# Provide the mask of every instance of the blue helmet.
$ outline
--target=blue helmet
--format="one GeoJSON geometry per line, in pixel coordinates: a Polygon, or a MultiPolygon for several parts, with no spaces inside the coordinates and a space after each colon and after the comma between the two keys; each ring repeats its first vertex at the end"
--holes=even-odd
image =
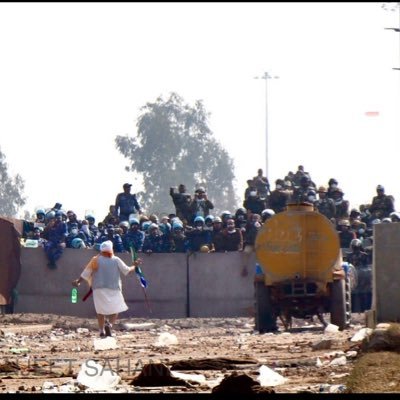
{"type": "Polygon", "coordinates": [[[72,248],[78,249],[79,248],[84,248],[86,247],[82,239],[80,238],[74,238],[71,243],[72,248]]]}
{"type": "Polygon", "coordinates": [[[159,228],[163,234],[168,234],[171,230],[171,224],[169,223],[162,223],[164,224],[159,224],[159,228]]]}
{"type": "Polygon", "coordinates": [[[86,220],[93,219],[91,220],[95,221],[95,217],[91,214],[87,214],[85,217],[86,220]]]}
{"type": "Polygon", "coordinates": [[[197,216],[194,220],[194,223],[198,222],[202,222],[203,224],[205,223],[205,219],[201,216],[197,216]]]}
{"type": "Polygon", "coordinates": [[[49,219],[55,218],[56,214],[54,211],[50,211],[46,214],[46,218],[49,219]]]}
{"type": "Polygon", "coordinates": [[[129,225],[128,221],[122,221],[119,223],[119,227],[123,227],[123,226],[127,228],[129,228],[130,225],[129,225]]]}
{"type": "Polygon", "coordinates": [[[179,229],[183,229],[183,224],[179,222],[174,222],[172,226],[173,230],[179,229]]]}
{"type": "Polygon", "coordinates": [[[140,224],[138,219],[136,218],[131,218],[129,221],[131,227],[133,224],[138,224],[138,225],[140,224]]]}
{"type": "Polygon", "coordinates": [[[45,215],[45,211],[43,209],[39,209],[36,211],[36,215],[45,215]]]}
{"type": "Polygon", "coordinates": [[[143,231],[147,231],[147,230],[152,223],[151,221],[145,221],[142,225],[142,227],[143,231]]]}
{"type": "Polygon", "coordinates": [[[214,219],[214,216],[211,215],[207,215],[205,218],[205,221],[210,220],[212,223],[214,219]]]}

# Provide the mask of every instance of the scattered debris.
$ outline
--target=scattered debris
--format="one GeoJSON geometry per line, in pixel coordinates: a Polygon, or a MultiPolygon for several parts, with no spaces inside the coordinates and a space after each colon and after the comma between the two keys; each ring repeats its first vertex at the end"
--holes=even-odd
{"type": "Polygon", "coordinates": [[[127,323],[120,323],[119,326],[122,329],[130,331],[133,330],[148,330],[156,327],[156,324],[154,323],[148,322],[150,323],[129,323],[125,322],[127,323]]]}
{"type": "Polygon", "coordinates": [[[322,393],[342,393],[346,390],[346,386],[344,385],[336,385],[322,384],[321,386],[320,384],[319,392],[322,393]]]}
{"type": "Polygon", "coordinates": [[[11,353],[16,354],[28,353],[31,350],[28,348],[11,348],[10,351],[11,353]]]}
{"type": "Polygon", "coordinates": [[[114,387],[120,382],[121,378],[117,373],[108,368],[106,369],[101,365],[97,363],[93,360],[88,360],[82,364],[79,372],[77,378],[78,383],[92,389],[97,390],[106,390],[114,387]]]}
{"type": "Polygon", "coordinates": [[[332,360],[333,359],[342,356],[346,354],[342,351],[335,351],[328,353],[324,353],[324,358],[332,360]]]}
{"type": "Polygon", "coordinates": [[[363,341],[361,346],[362,350],[367,351],[391,351],[400,352],[400,324],[394,324],[390,324],[388,328],[387,327],[376,329],[363,341]]]}
{"type": "Polygon", "coordinates": [[[43,389],[51,389],[55,387],[56,386],[53,382],[47,381],[45,381],[42,386],[43,389]]]}
{"type": "Polygon", "coordinates": [[[346,357],[350,359],[355,358],[357,357],[358,353],[357,351],[351,350],[352,351],[347,351],[346,353],[346,357]]]}
{"type": "Polygon", "coordinates": [[[337,325],[331,324],[329,324],[325,327],[324,332],[325,333],[335,333],[339,331],[339,327],[337,325]]]}
{"type": "Polygon", "coordinates": [[[94,339],[94,349],[97,350],[105,350],[114,349],[118,348],[116,340],[114,337],[108,336],[110,337],[94,339]]]}
{"type": "Polygon", "coordinates": [[[373,332],[373,329],[369,328],[361,328],[350,340],[350,341],[355,342],[361,341],[368,336],[373,332]]]}
{"type": "Polygon", "coordinates": [[[312,349],[313,351],[320,350],[327,350],[331,348],[332,344],[332,340],[330,339],[324,339],[322,340],[321,340],[312,344],[312,349]]]}
{"type": "Polygon", "coordinates": [[[0,364],[0,373],[8,373],[18,371],[22,368],[16,363],[17,362],[7,360],[4,363],[0,364]]]}
{"type": "Polygon", "coordinates": [[[337,358],[335,358],[328,364],[331,366],[333,366],[346,365],[347,361],[347,360],[346,356],[341,356],[337,358]]]}
{"type": "Polygon", "coordinates": [[[170,345],[174,345],[178,344],[178,340],[176,336],[173,334],[168,333],[170,332],[162,332],[157,339],[154,345],[158,347],[168,346],[170,345]]]}
{"type": "Polygon", "coordinates": [[[175,361],[170,363],[171,366],[171,370],[223,370],[221,369],[231,370],[236,369],[236,365],[245,364],[256,364],[259,362],[252,358],[243,358],[239,359],[231,358],[212,358],[192,359],[175,361]]]}
{"type": "Polygon", "coordinates": [[[227,376],[223,379],[219,385],[215,386],[212,390],[212,394],[223,394],[242,395],[246,395],[262,393],[276,393],[272,388],[264,388],[256,381],[247,374],[238,374],[235,370],[231,375],[227,376]]]}
{"type": "Polygon", "coordinates": [[[184,386],[189,387],[190,385],[184,380],[180,378],[172,376],[170,369],[163,363],[150,363],[143,366],[142,370],[139,375],[134,378],[130,383],[131,385],[138,386],[158,387],[159,386],[184,386]]]}
{"type": "Polygon", "coordinates": [[[287,382],[287,378],[284,377],[278,373],[266,366],[267,365],[263,365],[260,367],[259,374],[259,381],[261,386],[276,386],[281,385],[287,382]]]}
{"type": "Polygon", "coordinates": [[[189,382],[189,383],[193,383],[204,384],[206,381],[206,379],[204,375],[200,374],[188,374],[172,371],[171,374],[174,377],[182,379],[189,382]]]}

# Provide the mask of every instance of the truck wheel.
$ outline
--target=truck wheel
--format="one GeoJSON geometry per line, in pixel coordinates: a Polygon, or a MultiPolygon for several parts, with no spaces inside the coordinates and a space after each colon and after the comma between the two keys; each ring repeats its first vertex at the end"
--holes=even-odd
{"type": "Polygon", "coordinates": [[[255,282],[255,329],[261,333],[268,332],[273,332],[278,330],[277,323],[277,317],[275,313],[271,302],[270,293],[270,289],[262,282],[255,282]]]}
{"type": "Polygon", "coordinates": [[[341,331],[346,328],[348,319],[347,314],[348,306],[347,308],[346,303],[350,303],[350,299],[348,302],[346,299],[346,284],[345,279],[339,279],[333,281],[331,286],[330,311],[330,316],[331,324],[337,325],[341,331]]]}

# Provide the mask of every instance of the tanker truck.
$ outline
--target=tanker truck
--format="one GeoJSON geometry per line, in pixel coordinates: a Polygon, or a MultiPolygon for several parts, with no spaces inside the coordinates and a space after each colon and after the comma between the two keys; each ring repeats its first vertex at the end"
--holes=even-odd
{"type": "Polygon", "coordinates": [[[338,234],[330,220],[315,210],[312,204],[306,203],[287,204],[286,210],[276,214],[266,221],[257,234],[255,248],[257,263],[261,268],[260,273],[255,275],[255,328],[259,333],[277,331],[277,318],[281,320],[286,330],[291,327],[292,317],[302,319],[317,317],[326,326],[323,314],[330,313],[330,322],[343,330],[349,325],[351,314],[351,298],[352,274],[355,268],[350,264],[343,262],[338,234]]]}

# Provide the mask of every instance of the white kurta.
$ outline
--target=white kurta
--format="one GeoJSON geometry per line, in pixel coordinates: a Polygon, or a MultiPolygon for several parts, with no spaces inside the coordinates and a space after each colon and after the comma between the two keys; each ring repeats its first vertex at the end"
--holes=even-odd
{"type": "MultiPolygon", "coordinates": [[[[97,314],[108,315],[117,314],[127,310],[128,308],[125,302],[121,289],[99,288],[94,288],[93,291],[93,297],[95,309],[97,314]]],[[[92,278],[92,270],[87,266],[80,276],[91,284],[92,278]]],[[[120,259],[117,256],[118,262],[118,267],[121,272],[126,276],[129,271],[129,267],[120,259]]]]}

